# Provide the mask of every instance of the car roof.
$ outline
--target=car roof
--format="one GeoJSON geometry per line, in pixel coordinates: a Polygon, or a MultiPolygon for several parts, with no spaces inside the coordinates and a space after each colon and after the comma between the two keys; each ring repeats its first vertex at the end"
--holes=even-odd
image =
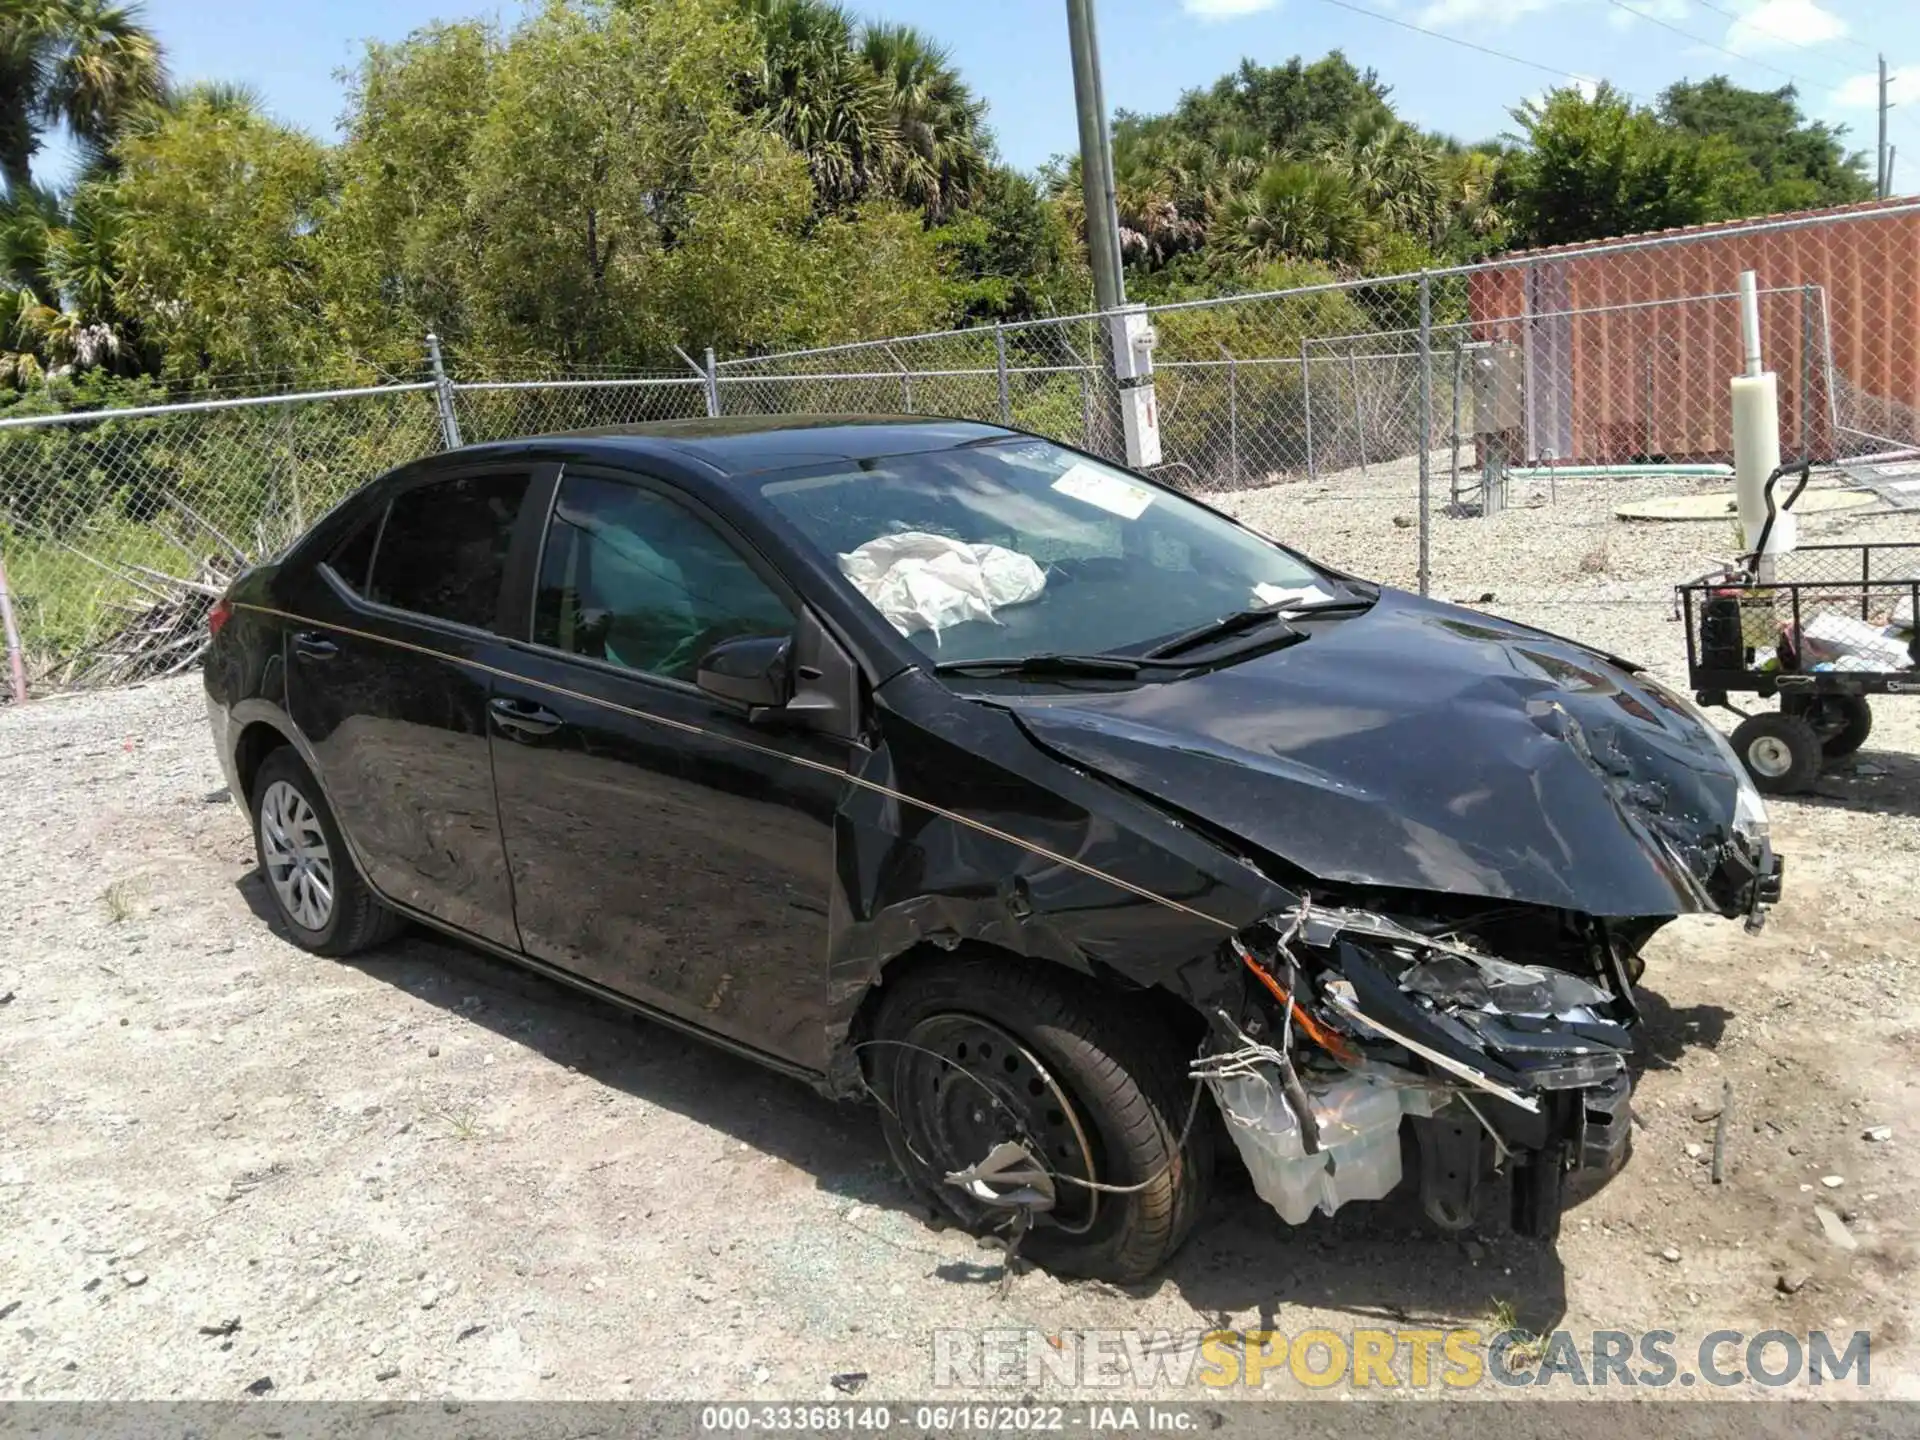
{"type": "Polygon", "coordinates": [[[469,448],[461,453],[479,456],[491,451],[597,453],[610,457],[667,456],[700,460],[725,477],[737,477],[837,461],[855,463],[887,456],[950,449],[980,441],[1017,436],[1018,432],[980,422],[906,415],[785,416],[775,415],[672,420],[559,433],[469,448]]]}

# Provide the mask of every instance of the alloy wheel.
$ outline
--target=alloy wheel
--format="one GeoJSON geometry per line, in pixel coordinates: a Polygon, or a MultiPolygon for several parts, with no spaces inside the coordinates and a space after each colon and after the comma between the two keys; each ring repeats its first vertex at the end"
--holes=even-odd
{"type": "Polygon", "coordinates": [[[284,912],[297,924],[309,931],[323,931],[332,916],[335,891],[334,862],[315,808],[297,788],[285,780],[275,780],[262,797],[259,820],[261,845],[269,880],[284,912]]]}

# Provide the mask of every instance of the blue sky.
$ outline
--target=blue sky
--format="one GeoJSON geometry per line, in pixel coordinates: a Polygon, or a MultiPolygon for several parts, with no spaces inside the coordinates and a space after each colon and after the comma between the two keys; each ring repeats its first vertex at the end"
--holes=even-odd
{"type": "MultiPolygon", "coordinates": [[[[1380,71],[1404,116],[1468,140],[1508,129],[1507,107],[1567,76],[1607,80],[1647,100],[1674,80],[1724,72],[1743,85],[1766,88],[1796,80],[1808,112],[1850,126],[1855,148],[1872,149],[1874,50],[1883,48],[1896,74],[1890,141],[1899,147],[1895,188],[1920,192],[1920,0],[1350,0],[1353,4],[1545,67],[1533,68],[1391,25],[1323,0],[1099,0],[1098,13],[1106,92],[1113,107],[1166,109],[1184,89],[1208,82],[1247,55],[1266,63],[1341,47],[1357,63],[1380,71]]],[[[431,19],[482,15],[513,20],[522,12],[515,0],[308,0],[148,0],[146,11],[180,78],[241,80],[259,89],[279,118],[331,137],[343,98],[335,72],[353,62],[365,38],[396,39],[431,19]]],[[[1063,0],[855,0],[858,12],[915,23],[950,46],[964,75],[988,101],[993,125],[1006,158],[1028,167],[1076,143],[1063,0]]],[[[58,174],[62,155],[50,150],[44,170],[58,174]]]]}

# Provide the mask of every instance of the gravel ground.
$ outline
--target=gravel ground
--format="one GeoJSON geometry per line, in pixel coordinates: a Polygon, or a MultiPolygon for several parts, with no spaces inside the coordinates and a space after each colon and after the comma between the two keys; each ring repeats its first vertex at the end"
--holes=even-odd
{"type": "MultiPolygon", "coordinates": [[[[1920,1142],[1915,1103],[1920,762],[1912,758],[1920,709],[1890,701],[1860,762],[1774,812],[1776,843],[1791,858],[1786,899],[1762,935],[1691,919],[1668,927],[1650,949],[1635,1155],[1623,1176],[1571,1210],[1557,1247],[1521,1240],[1496,1223],[1470,1238],[1435,1238],[1403,1197],[1289,1231],[1234,1177],[1162,1280],[1131,1292],[1024,1272],[1002,1296],[996,1256],[917,1212],[891,1174],[872,1116],[452,944],[417,933],[349,964],[313,960],[268,925],[243,813],[223,791],[195,677],[0,710],[0,1310],[0,1397],[721,1397],[825,1399],[926,1396],[936,1330],[1019,1329],[1058,1343],[1089,1330],[1461,1325],[1676,1330],[1871,1329],[1875,1395],[1920,1394],[1912,1361],[1920,1142]],[[1712,1185],[1705,1156],[1723,1086],[1729,1087],[1726,1184],[1712,1185]],[[1855,1249],[1829,1238],[1814,1204],[1830,1207],[1855,1249]]],[[[1581,590],[1663,584],[1712,558],[1715,526],[1626,527],[1598,519],[1602,500],[1564,492],[1545,533],[1538,512],[1436,523],[1437,574],[1509,592],[1487,574],[1578,575],[1581,590]],[[1605,534],[1610,568],[1584,577],[1577,559],[1605,534]]],[[[1397,500],[1292,486],[1231,498],[1244,515],[1327,557],[1388,576],[1409,551],[1391,519],[1397,500]]],[[[1679,629],[1648,602],[1571,608],[1568,629],[1678,674],[1679,629]]],[[[1261,1394],[1306,1393],[1291,1375],[1272,1373],[1261,1394]]]]}

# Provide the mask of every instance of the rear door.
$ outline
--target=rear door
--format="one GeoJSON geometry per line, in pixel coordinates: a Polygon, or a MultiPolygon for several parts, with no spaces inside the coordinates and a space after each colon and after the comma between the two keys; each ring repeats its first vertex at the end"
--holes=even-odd
{"type": "Polygon", "coordinates": [[[493,793],[487,719],[491,669],[502,659],[498,628],[505,580],[527,496],[548,481],[552,468],[523,465],[438,472],[401,490],[318,569],[309,588],[311,615],[288,626],[289,711],[311,748],[324,789],[374,888],[392,900],[500,944],[517,947],[511,893],[493,793]]]}
{"type": "Polygon", "coordinates": [[[566,468],[539,559],[527,645],[511,667],[528,683],[496,682],[493,751],[499,807],[524,948],[530,954],[699,1026],[811,1069],[825,1067],[823,1020],[835,813],[852,742],[815,732],[752,722],[746,709],[703,692],[693,684],[698,659],[721,638],[792,633],[799,602],[762,559],[675,489],[633,476],[566,468]]]}

